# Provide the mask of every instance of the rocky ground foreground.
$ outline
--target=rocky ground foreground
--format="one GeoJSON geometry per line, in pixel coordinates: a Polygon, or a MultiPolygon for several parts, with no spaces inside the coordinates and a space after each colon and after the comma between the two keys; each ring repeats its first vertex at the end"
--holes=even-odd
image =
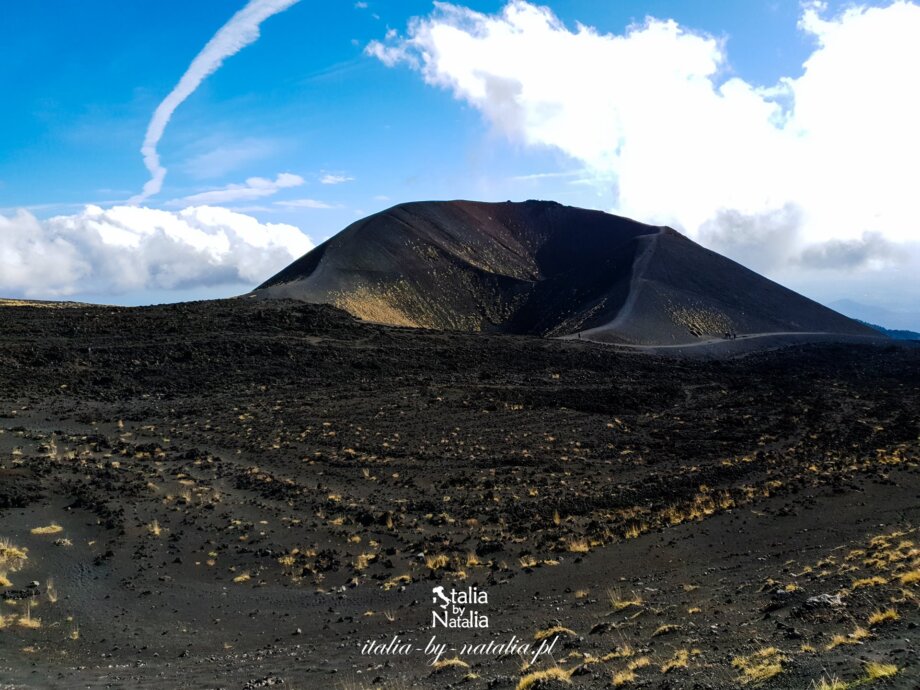
{"type": "Polygon", "coordinates": [[[722,361],[692,361],[628,352],[585,342],[417,331],[361,323],[330,307],[239,300],[145,308],[3,306],[0,321],[0,688],[452,688],[917,688],[920,682],[920,350],[890,345],[804,345],[722,361]],[[436,588],[487,595],[456,617],[488,618],[488,628],[431,628],[436,588]]]}

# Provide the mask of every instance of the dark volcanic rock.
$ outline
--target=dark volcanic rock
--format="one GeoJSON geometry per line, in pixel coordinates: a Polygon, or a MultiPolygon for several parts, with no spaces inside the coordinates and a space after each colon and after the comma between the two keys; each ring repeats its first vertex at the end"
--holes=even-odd
{"type": "Polygon", "coordinates": [[[495,203],[452,201],[402,204],[354,223],[264,283],[252,294],[333,304],[362,319],[389,324],[440,329],[557,336],[581,332],[593,339],[635,344],[677,344],[736,334],[820,332],[870,336],[879,334],[698,245],[669,228],[649,226],[609,214],[538,201],[495,203]]]}

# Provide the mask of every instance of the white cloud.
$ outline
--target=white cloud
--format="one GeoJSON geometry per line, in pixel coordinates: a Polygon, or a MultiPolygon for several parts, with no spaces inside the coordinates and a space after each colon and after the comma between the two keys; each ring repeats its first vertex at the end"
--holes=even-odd
{"type": "Polygon", "coordinates": [[[320,179],[321,184],[330,185],[336,185],[352,181],[356,178],[350,176],[338,174],[327,174],[329,173],[323,175],[320,179]]]}
{"type": "Polygon", "coordinates": [[[195,178],[202,179],[218,178],[254,162],[265,159],[278,152],[280,143],[269,139],[245,138],[240,140],[229,142],[225,141],[215,145],[211,143],[212,148],[193,156],[182,165],[183,170],[195,178]]]}
{"type": "Polygon", "coordinates": [[[296,4],[300,0],[251,0],[218,30],[192,62],[177,84],[156,109],[149,124],[141,150],[145,164],[152,177],[145,185],[142,192],[131,199],[129,203],[139,203],[160,191],[167,171],[161,164],[157,150],[157,146],[173,113],[199,86],[203,80],[222,66],[223,61],[257,40],[260,35],[259,28],[262,22],[296,4]]]}
{"type": "Polygon", "coordinates": [[[697,237],[705,246],[733,258],[753,270],[767,272],[780,268],[787,263],[799,236],[802,216],[802,209],[792,203],[778,209],[773,209],[759,213],[744,213],[731,209],[721,209],[700,227],[697,237]]]}
{"type": "Polygon", "coordinates": [[[250,177],[242,184],[231,184],[219,189],[206,191],[188,196],[173,203],[198,204],[215,204],[257,199],[273,195],[282,189],[294,187],[304,184],[304,179],[298,175],[287,173],[280,173],[275,180],[258,177],[250,177]]]}
{"type": "Polygon", "coordinates": [[[23,210],[9,217],[0,215],[0,232],[5,240],[0,248],[0,295],[36,298],[60,297],[80,293],[115,295],[137,290],[180,289],[228,284],[257,284],[314,247],[309,238],[293,225],[261,223],[255,218],[221,208],[206,206],[190,207],[176,213],[142,207],[118,206],[107,209],[89,205],[80,213],[41,220],[23,210]]]}
{"type": "Polygon", "coordinates": [[[581,170],[574,171],[562,171],[542,172],[519,175],[512,176],[510,179],[516,181],[533,181],[547,179],[565,178],[576,177],[584,174],[585,171],[581,170]]]}
{"type": "Polygon", "coordinates": [[[892,244],[878,233],[867,232],[858,240],[832,240],[806,248],[801,257],[801,262],[808,266],[819,268],[844,269],[875,265],[879,267],[884,267],[903,258],[892,244]]]}
{"type": "Polygon", "coordinates": [[[852,7],[837,17],[825,18],[819,5],[805,7],[799,27],[817,43],[800,76],[783,78],[767,89],[728,75],[725,42],[666,20],[650,19],[628,28],[623,35],[605,34],[581,24],[570,30],[547,8],[513,0],[497,15],[489,15],[441,2],[429,17],[411,20],[406,34],[370,43],[365,51],[390,66],[404,64],[419,72],[427,84],[440,87],[479,110],[490,125],[516,142],[562,151],[586,169],[586,176],[607,182],[614,197],[613,210],[649,222],[672,224],[692,236],[757,256],[758,242],[781,238],[781,256],[769,256],[774,265],[871,269],[890,263],[897,255],[894,244],[916,253],[918,225],[915,200],[920,176],[920,91],[914,87],[920,76],[920,5],[900,0],[882,8],[852,7]],[[873,260],[856,260],[869,252],[873,260]]]}
{"type": "Polygon", "coordinates": [[[337,207],[318,200],[307,198],[288,200],[275,202],[276,206],[291,208],[331,209],[337,207]]]}

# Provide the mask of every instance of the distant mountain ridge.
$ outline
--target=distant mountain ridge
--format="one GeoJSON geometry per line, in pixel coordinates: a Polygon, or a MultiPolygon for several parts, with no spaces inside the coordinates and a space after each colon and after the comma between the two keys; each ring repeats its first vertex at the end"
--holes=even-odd
{"type": "Polygon", "coordinates": [[[259,286],[251,295],[260,298],[289,298],[333,304],[362,319],[396,325],[437,329],[559,336],[581,333],[594,339],[627,344],[681,344],[745,333],[823,332],[866,336],[878,333],[698,245],[670,228],[652,226],[609,214],[542,201],[494,203],[451,201],[404,203],[354,223],[259,286]]]}
{"type": "Polygon", "coordinates": [[[857,321],[885,335],[890,338],[897,340],[916,341],[920,341],[920,333],[908,330],[896,329],[890,329],[860,320],[857,321]]]}
{"type": "Polygon", "coordinates": [[[876,325],[889,330],[915,332],[920,331],[920,310],[911,311],[901,310],[894,310],[875,305],[862,303],[849,299],[840,299],[826,304],[830,308],[858,321],[871,325],[876,325]]]}

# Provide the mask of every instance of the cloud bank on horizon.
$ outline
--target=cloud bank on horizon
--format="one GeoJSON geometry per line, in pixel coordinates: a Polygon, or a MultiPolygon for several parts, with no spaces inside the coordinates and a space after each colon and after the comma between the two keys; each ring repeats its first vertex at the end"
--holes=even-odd
{"type": "MultiPolygon", "coordinates": [[[[294,225],[261,222],[251,216],[214,205],[257,200],[306,183],[301,176],[283,171],[274,180],[253,176],[243,182],[197,193],[172,201],[169,205],[187,205],[183,210],[174,212],[136,205],[160,192],[166,173],[156,149],[174,112],[224,61],[258,39],[260,23],[296,4],[300,0],[251,0],[212,36],[152,115],[141,151],[151,176],[141,192],[123,205],[105,209],[89,204],[79,213],[40,220],[24,209],[9,217],[0,214],[0,232],[5,240],[0,255],[0,294],[12,294],[30,298],[67,297],[75,294],[108,295],[161,290],[178,290],[225,285],[246,286],[258,283],[313,248],[312,240],[294,225]]],[[[352,178],[326,175],[322,181],[327,184],[347,181],[352,178]]],[[[315,200],[300,200],[316,208],[330,207],[315,200]]]]}
{"type": "Polygon", "coordinates": [[[262,223],[250,216],[219,207],[201,205],[174,212],[134,206],[117,206],[105,209],[90,204],[81,213],[42,220],[23,210],[10,217],[0,216],[0,234],[5,238],[0,256],[0,294],[15,294],[30,298],[65,297],[77,294],[115,294],[135,291],[168,290],[221,285],[250,285],[260,282],[314,247],[312,242],[296,227],[284,224],[262,223]]]}
{"type": "Polygon", "coordinates": [[[132,204],[137,204],[160,192],[167,170],[162,165],[156,148],[175,110],[200,86],[204,79],[220,68],[224,61],[258,39],[260,35],[259,26],[267,19],[297,4],[300,0],[251,0],[222,26],[193,60],[177,84],[156,109],[150,121],[141,150],[145,165],[152,176],[145,184],[142,192],[128,200],[132,204]]]}
{"type": "Polygon", "coordinates": [[[28,298],[66,297],[76,294],[112,295],[134,291],[175,290],[223,285],[247,285],[256,284],[314,247],[311,239],[291,224],[262,223],[251,216],[213,205],[259,199],[305,183],[301,176],[282,172],[274,180],[252,176],[243,183],[193,194],[173,203],[190,205],[175,213],[136,205],[160,192],[166,173],[156,149],[174,112],[224,61],[258,39],[260,23],[296,4],[300,0],[251,0],[213,35],[153,114],[140,152],[151,176],[141,193],[128,200],[129,205],[106,208],[88,204],[82,212],[40,220],[24,209],[10,217],[0,215],[0,229],[5,241],[0,256],[0,293],[21,295],[28,298]]]}
{"type": "Polygon", "coordinates": [[[804,5],[798,28],[817,43],[799,77],[785,77],[765,88],[732,75],[723,40],[653,17],[619,35],[601,33],[586,25],[568,29],[549,8],[512,0],[496,15],[438,1],[432,15],[411,20],[404,36],[392,30],[384,41],[372,41],[365,50],[388,66],[406,65],[420,73],[426,83],[449,90],[456,98],[476,108],[497,131],[524,145],[559,150],[582,165],[595,182],[615,190],[615,212],[652,223],[669,224],[757,269],[877,269],[920,256],[914,199],[918,183],[920,94],[914,87],[920,75],[920,5],[899,0],[886,7],[851,7],[835,18],[824,18],[821,3],[804,5]]]}

